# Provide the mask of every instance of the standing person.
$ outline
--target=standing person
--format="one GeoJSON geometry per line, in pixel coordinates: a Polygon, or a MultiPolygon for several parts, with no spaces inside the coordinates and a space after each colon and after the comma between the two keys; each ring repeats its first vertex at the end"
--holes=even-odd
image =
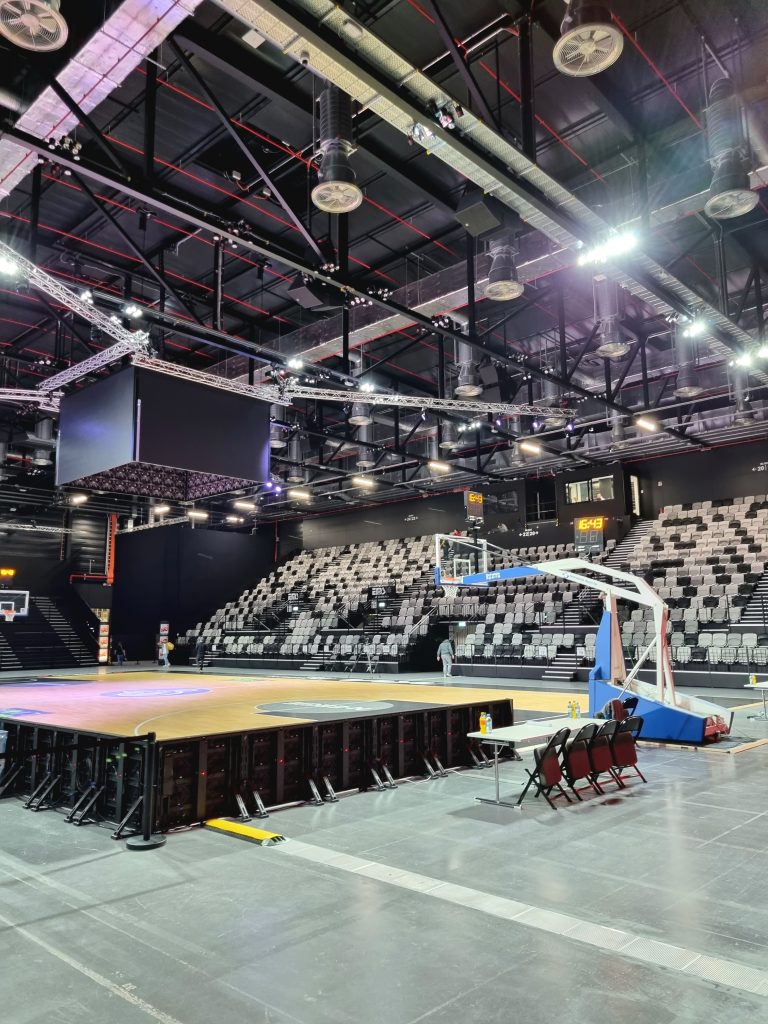
{"type": "Polygon", "coordinates": [[[207,645],[202,633],[197,640],[195,650],[195,659],[201,673],[204,668],[205,657],[207,650],[207,645]]]}
{"type": "Polygon", "coordinates": [[[115,659],[118,666],[124,665],[126,660],[126,653],[124,645],[122,641],[118,640],[115,645],[115,659]]]}
{"type": "Polygon", "coordinates": [[[453,650],[450,639],[446,638],[440,644],[437,651],[437,659],[438,663],[442,660],[444,678],[450,678],[452,673],[453,650]]]}
{"type": "Polygon", "coordinates": [[[168,642],[166,637],[161,637],[158,646],[158,658],[161,663],[163,668],[168,669],[170,666],[168,655],[169,652],[168,647],[168,642]]]}

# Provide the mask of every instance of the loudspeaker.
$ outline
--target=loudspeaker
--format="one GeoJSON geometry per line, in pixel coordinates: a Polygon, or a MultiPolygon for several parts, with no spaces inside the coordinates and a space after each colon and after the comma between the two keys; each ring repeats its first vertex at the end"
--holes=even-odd
{"type": "Polygon", "coordinates": [[[470,235],[477,238],[498,228],[502,222],[498,209],[499,203],[493,197],[485,196],[480,188],[465,192],[459,202],[456,212],[456,218],[470,235]]]}
{"type": "Polygon", "coordinates": [[[305,309],[314,310],[324,310],[337,308],[342,305],[341,292],[312,279],[305,280],[302,274],[297,274],[287,291],[290,299],[305,309]]]}

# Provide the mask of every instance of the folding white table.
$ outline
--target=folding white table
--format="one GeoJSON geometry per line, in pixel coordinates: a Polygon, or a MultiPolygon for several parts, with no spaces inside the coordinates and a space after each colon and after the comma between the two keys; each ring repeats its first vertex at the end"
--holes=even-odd
{"type": "Polygon", "coordinates": [[[490,732],[475,731],[468,733],[468,737],[493,746],[495,785],[495,799],[476,797],[479,802],[520,809],[522,795],[514,804],[500,799],[499,758],[499,752],[504,746],[551,739],[554,734],[564,728],[568,728],[576,732],[582,727],[590,724],[603,725],[606,720],[586,717],[573,718],[567,715],[553,718],[538,720],[531,720],[515,725],[494,729],[490,732]]]}
{"type": "Polygon", "coordinates": [[[768,707],[766,704],[766,690],[768,690],[768,681],[755,684],[745,684],[744,688],[748,690],[760,690],[762,695],[763,707],[762,713],[753,715],[748,715],[747,718],[751,719],[768,720],[768,707]]]}

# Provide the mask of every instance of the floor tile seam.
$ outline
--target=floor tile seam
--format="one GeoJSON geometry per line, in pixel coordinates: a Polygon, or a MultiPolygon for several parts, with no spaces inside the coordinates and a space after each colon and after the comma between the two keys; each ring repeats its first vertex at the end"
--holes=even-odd
{"type": "MultiPolygon", "coordinates": [[[[756,972],[760,979],[757,985],[765,985],[768,995],[768,973],[738,962],[724,959],[651,937],[647,937],[625,929],[613,929],[598,922],[502,897],[466,886],[361,859],[348,854],[349,859],[361,862],[354,867],[337,866],[337,869],[366,877],[403,889],[517,923],[525,927],[563,937],[599,949],[606,953],[620,954],[643,963],[684,974],[704,956],[726,969],[756,972]],[[567,934],[583,926],[599,930],[603,929],[626,937],[626,942],[615,948],[603,942],[589,940],[584,937],[567,934]],[[648,953],[644,954],[629,949],[635,942],[689,957],[681,966],[662,963],[648,953]],[[436,884],[417,888],[404,883],[407,879],[436,884]],[[488,907],[509,908],[509,913],[496,913],[488,907]],[[562,923],[558,929],[551,926],[557,921],[562,923]],[[387,870],[395,871],[394,875],[386,877],[387,870]]],[[[335,867],[325,861],[319,862],[311,854],[311,844],[301,844],[303,849],[291,851],[293,855],[327,867],[335,867]]],[[[755,988],[721,982],[731,989],[758,994],[755,988]]],[[[288,853],[293,842],[273,848],[283,853],[288,853]]]]}

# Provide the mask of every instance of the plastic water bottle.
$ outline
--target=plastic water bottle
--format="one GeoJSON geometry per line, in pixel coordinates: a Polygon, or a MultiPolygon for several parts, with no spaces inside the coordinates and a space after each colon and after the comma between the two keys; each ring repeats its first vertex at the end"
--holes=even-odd
{"type": "Polygon", "coordinates": [[[757,676],[756,674],[751,674],[749,677],[749,684],[752,686],[756,686],[758,681],[757,676]]]}
{"type": "Polygon", "coordinates": [[[568,701],[568,717],[572,718],[575,717],[575,710],[573,701],[568,701]]]}
{"type": "Polygon", "coordinates": [[[491,712],[487,712],[485,718],[486,716],[486,726],[485,730],[488,734],[492,731],[493,723],[491,712]]]}
{"type": "Polygon", "coordinates": [[[480,713],[480,733],[487,733],[487,717],[485,712],[480,713]]]}
{"type": "Polygon", "coordinates": [[[576,707],[576,713],[575,717],[580,718],[581,716],[580,703],[576,701],[575,709],[576,707]]]}

